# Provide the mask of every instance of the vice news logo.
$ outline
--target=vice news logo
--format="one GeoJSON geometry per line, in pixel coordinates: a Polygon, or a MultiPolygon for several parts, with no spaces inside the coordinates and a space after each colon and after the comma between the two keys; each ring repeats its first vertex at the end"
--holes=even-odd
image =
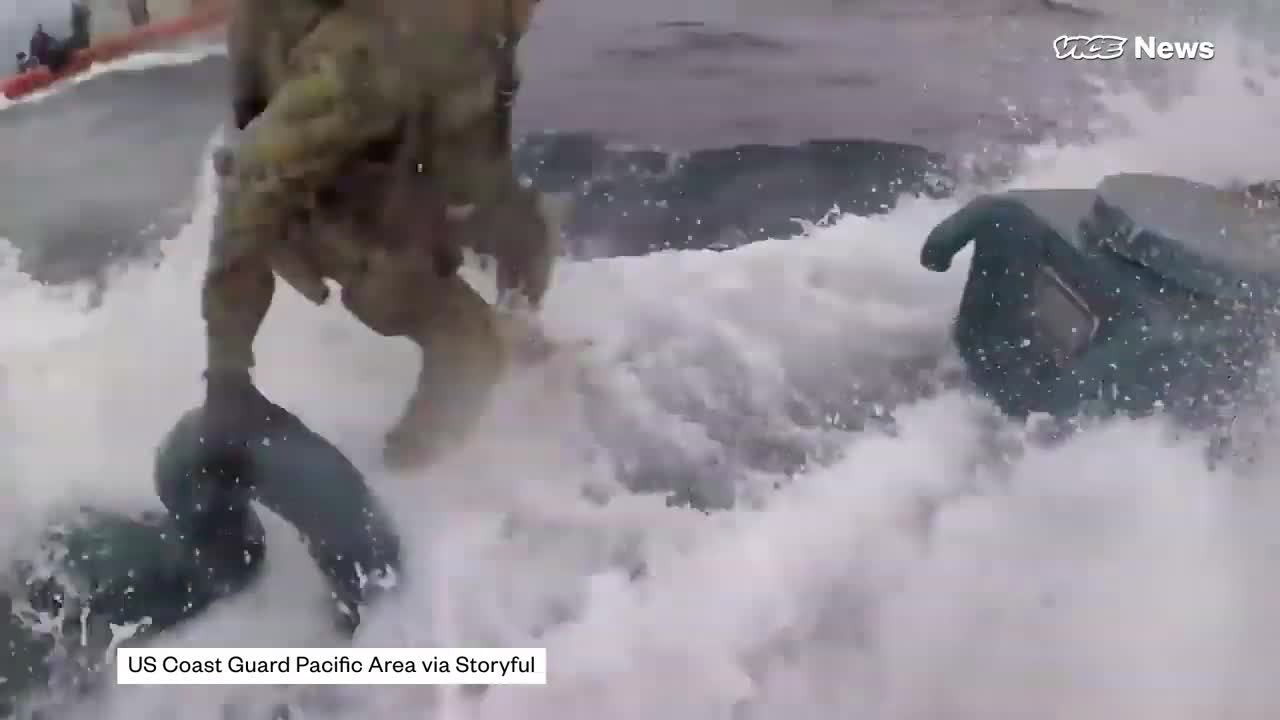
{"type": "Polygon", "coordinates": [[[1133,59],[1184,60],[1212,60],[1216,52],[1214,43],[1202,41],[1192,42],[1178,42],[1162,41],[1154,36],[1138,36],[1131,38],[1119,36],[1074,36],[1065,35],[1055,38],[1053,45],[1058,60],[1112,60],[1125,57],[1127,48],[1131,48],[1133,59]]]}

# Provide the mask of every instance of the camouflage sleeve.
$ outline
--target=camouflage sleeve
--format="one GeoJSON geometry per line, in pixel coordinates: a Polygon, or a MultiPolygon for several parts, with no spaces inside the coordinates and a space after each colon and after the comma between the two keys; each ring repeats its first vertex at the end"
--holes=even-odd
{"type": "Polygon", "coordinates": [[[446,118],[445,127],[454,129],[438,152],[437,174],[444,178],[452,206],[461,209],[468,220],[458,225],[465,245],[497,259],[499,305],[527,304],[537,308],[549,286],[552,267],[560,248],[560,220],[563,212],[546,202],[542,194],[522,184],[516,174],[512,147],[512,114],[521,79],[515,51],[522,23],[511,17],[504,32],[505,39],[486,57],[488,74],[495,82],[468,87],[460,84],[438,102],[446,118]],[[459,123],[457,117],[466,118],[469,111],[475,115],[459,123]]]}
{"type": "MultiPolygon", "coordinates": [[[[468,32],[443,30],[453,24],[441,17],[441,24],[427,33],[415,37],[407,48],[401,42],[391,51],[404,66],[412,69],[413,82],[421,97],[420,139],[428,146],[422,148],[432,165],[429,171],[441,184],[450,205],[457,206],[495,204],[517,189],[512,171],[509,132],[503,133],[503,126],[493,104],[503,76],[498,54],[488,42],[478,40],[468,32]]],[[[427,3],[432,6],[447,7],[452,3],[427,3]]]]}
{"type": "Polygon", "coordinates": [[[203,313],[207,323],[209,369],[248,370],[253,364],[251,345],[271,302],[274,288],[273,259],[285,238],[291,218],[318,190],[332,183],[341,167],[374,140],[387,137],[400,121],[385,101],[359,79],[373,76],[360,66],[368,57],[357,53],[321,52],[306,69],[279,89],[263,112],[248,125],[236,148],[223,189],[203,294],[203,313]]]}
{"type": "Polygon", "coordinates": [[[341,169],[371,144],[389,138],[403,122],[401,75],[373,46],[378,37],[363,20],[339,11],[326,16],[292,51],[290,79],[272,93],[268,107],[248,125],[239,143],[232,172],[237,190],[234,211],[227,214],[227,232],[254,235],[259,229],[280,225],[282,216],[303,205],[307,198],[332,185],[341,169]]]}

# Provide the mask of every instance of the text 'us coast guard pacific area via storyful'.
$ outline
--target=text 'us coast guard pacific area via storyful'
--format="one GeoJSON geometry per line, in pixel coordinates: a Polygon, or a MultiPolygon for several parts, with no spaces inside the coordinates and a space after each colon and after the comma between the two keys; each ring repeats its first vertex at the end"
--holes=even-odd
{"type": "Polygon", "coordinates": [[[263,684],[302,685],[546,685],[546,649],[522,648],[204,648],[155,649],[121,648],[117,654],[117,682],[126,685],[240,685],[263,684]]]}

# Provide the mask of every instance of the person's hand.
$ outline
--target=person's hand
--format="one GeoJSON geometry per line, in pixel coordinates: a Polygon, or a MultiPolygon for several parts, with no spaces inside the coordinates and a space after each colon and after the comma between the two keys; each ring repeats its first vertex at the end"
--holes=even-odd
{"type": "Polygon", "coordinates": [[[570,199],[566,196],[546,195],[530,190],[523,193],[499,222],[495,231],[493,254],[497,262],[497,287],[499,294],[499,304],[510,309],[537,310],[549,288],[554,264],[561,246],[561,227],[570,210],[570,199]]]}

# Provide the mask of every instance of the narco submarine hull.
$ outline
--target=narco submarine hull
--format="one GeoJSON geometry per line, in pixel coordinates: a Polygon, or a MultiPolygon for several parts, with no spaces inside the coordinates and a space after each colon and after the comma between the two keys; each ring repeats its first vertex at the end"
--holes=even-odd
{"type": "Polygon", "coordinates": [[[931,271],[947,271],[955,255],[972,242],[975,248],[953,336],[973,383],[1011,417],[1044,413],[1061,418],[1080,416],[1143,415],[1165,410],[1200,427],[1231,415],[1239,402],[1256,390],[1273,344],[1280,277],[1280,251],[1275,247],[1280,213],[1258,193],[1264,186],[1233,192],[1175,177],[1143,174],[1109,175],[1093,190],[1027,190],[980,197],[939,224],[930,234],[921,253],[922,264],[931,271]]]}

